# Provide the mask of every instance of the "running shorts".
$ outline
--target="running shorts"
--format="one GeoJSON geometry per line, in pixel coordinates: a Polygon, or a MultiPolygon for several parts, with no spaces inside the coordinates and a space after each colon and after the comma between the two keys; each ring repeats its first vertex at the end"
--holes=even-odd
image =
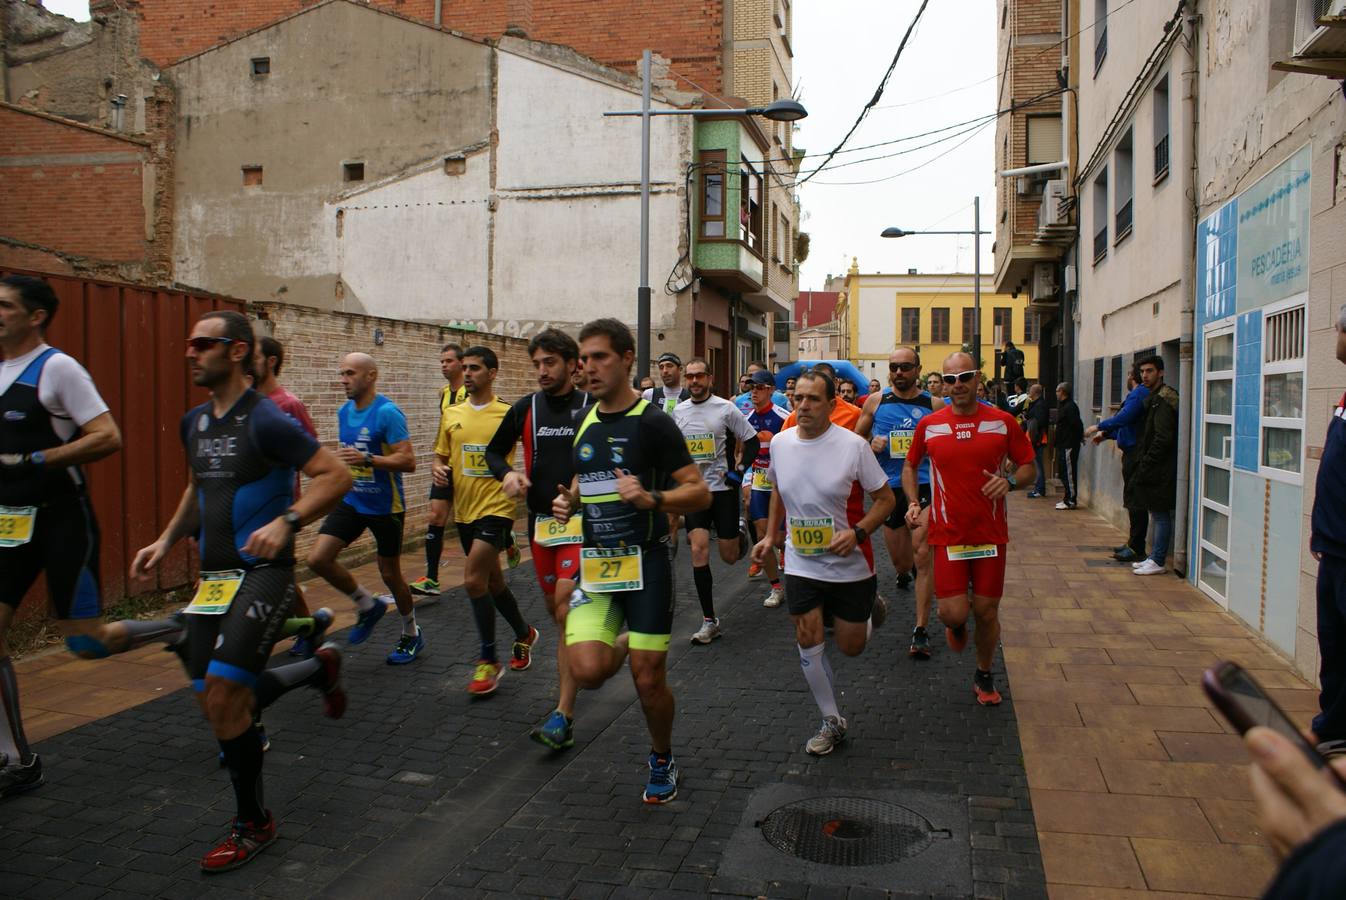
{"type": "Polygon", "coordinates": [[[699,529],[712,530],[718,539],[724,540],[737,539],[740,513],[739,498],[739,488],[711,492],[712,502],[708,509],[684,515],[684,523],[687,533],[699,529]]]}
{"type": "Polygon", "coordinates": [[[770,500],[773,492],[752,490],[750,494],[748,519],[752,521],[767,520],[769,513],[770,500]]]}
{"type": "MultiPolygon", "coordinates": [[[[543,546],[530,538],[531,554],[536,577],[544,595],[549,598],[554,595],[558,580],[566,580],[579,581],[580,544],[576,543],[553,546],[543,546]]],[[[535,516],[529,516],[529,536],[535,533],[535,516]]]]}
{"type": "MultiPolygon", "coordinates": [[[[895,488],[894,491],[897,503],[893,511],[883,523],[888,527],[894,529],[906,527],[905,516],[910,503],[901,489],[895,488]]],[[[928,508],[932,502],[931,486],[927,483],[918,485],[918,501],[922,509],[928,508]]]]}
{"type": "Polygon", "coordinates": [[[45,572],[52,611],[57,619],[86,619],[101,616],[101,592],[99,576],[99,532],[92,508],[86,496],[81,494],[47,504],[36,509],[32,538],[25,544],[15,547],[0,548],[0,603],[17,609],[40,572],[45,572]]]}
{"type": "Polygon", "coordinates": [[[784,580],[786,606],[790,615],[802,615],[821,606],[824,612],[848,622],[862,623],[868,620],[871,614],[876,594],[876,576],[853,582],[831,582],[790,574],[786,572],[784,580]]]}
{"type": "Polygon", "coordinates": [[[511,519],[501,516],[486,516],[469,523],[457,522],[455,524],[464,554],[470,554],[473,542],[479,540],[488,543],[498,551],[502,551],[509,545],[513,524],[511,519]]]}
{"type": "Polygon", "coordinates": [[[639,591],[585,594],[573,598],[565,620],[566,642],[568,646],[587,641],[598,641],[612,647],[624,624],[629,629],[629,649],[666,652],[670,642],[674,609],[674,590],[671,560],[666,539],[644,547],[642,559],[643,589],[639,591]]]}
{"type": "Polygon", "coordinates": [[[402,547],[404,513],[373,515],[360,513],[343,500],[325,518],[318,534],[334,536],[348,545],[358,539],[367,528],[374,537],[377,555],[381,557],[400,557],[402,547]]]}
{"type": "Polygon", "coordinates": [[[1003,594],[1006,566],[1006,545],[997,545],[997,556],[966,560],[949,560],[946,546],[931,546],[933,560],[934,590],[936,598],[965,596],[970,586],[974,595],[999,599],[1003,594]]]}
{"type": "Polygon", "coordinates": [[[429,496],[429,500],[440,500],[448,502],[452,501],[454,496],[452,482],[450,479],[449,483],[442,487],[437,485],[432,480],[429,496]]]}
{"type": "Polygon", "coordinates": [[[220,615],[188,614],[185,664],[194,689],[198,692],[205,690],[205,676],[219,677],[251,687],[266,666],[292,605],[295,594],[294,570],[293,566],[264,566],[248,571],[228,610],[220,615]]]}

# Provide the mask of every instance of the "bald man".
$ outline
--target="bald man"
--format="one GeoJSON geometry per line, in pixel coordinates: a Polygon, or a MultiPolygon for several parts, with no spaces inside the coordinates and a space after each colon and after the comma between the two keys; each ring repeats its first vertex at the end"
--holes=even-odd
{"type": "Polygon", "coordinates": [[[404,413],[391,400],[376,391],[378,369],[375,360],[366,353],[351,353],[343,358],[338,375],[349,400],[338,410],[339,438],[338,458],[350,468],[354,486],[325,520],[307,561],[312,570],[351,598],[360,612],[347,640],[351,646],[364,643],[392,603],[367,591],[337,559],[339,553],[368,529],[374,537],[379,572],[404,620],[400,638],[386,659],[389,664],[401,665],[413,662],[424,647],[424,639],[416,622],[412,597],[400,567],[405,501],[401,474],[415,471],[415,458],[404,413]]]}

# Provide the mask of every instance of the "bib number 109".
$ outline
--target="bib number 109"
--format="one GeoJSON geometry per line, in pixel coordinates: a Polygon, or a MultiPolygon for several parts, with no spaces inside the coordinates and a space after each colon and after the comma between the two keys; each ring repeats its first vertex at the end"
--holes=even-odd
{"type": "Polygon", "coordinates": [[[792,517],[789,522],[791,543],[796,553],[805,556],[817,556],[826,553],[832,541],[834,533],[833,519],[829,517],[812,519],[792,517]]]}

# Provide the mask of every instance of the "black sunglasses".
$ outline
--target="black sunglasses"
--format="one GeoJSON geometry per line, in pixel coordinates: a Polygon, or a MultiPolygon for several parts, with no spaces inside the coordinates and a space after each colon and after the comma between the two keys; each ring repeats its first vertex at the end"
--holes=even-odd
{"type": "Polygon", "coordinates": [[[977,373],[974,369],[954,374],[943,374],[942,379],[946,385],[953,385],[956,383],[969,383],[976,377],[977,373]]]}
{"type": "Polygon", "coordinates": [[[206,352],[214,346],[221,344],[230,344],[235,343],[234,339],[223,337],[210,337],[202,336],[187,339],[186,343],[188,347],[200,353],[206,352]]]}
{"type": "Polygon", "coordinates": [[[890,362],[888,366],[890,372],[907,372],[915,370],[918,366],[914,363],[892,363],[890,362]]]}

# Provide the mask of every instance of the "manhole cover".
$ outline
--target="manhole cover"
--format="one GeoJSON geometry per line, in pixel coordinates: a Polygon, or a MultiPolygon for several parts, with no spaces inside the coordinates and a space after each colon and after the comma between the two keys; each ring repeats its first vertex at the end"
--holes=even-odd
{"type": "Polygon", "coordinates": [[[840,866],[862,866],[883,865],[914,856],[927,849],[935,837],[949,837],[948,833],[933,833],[929,822],[917,813],[897,804],[863,798],[840,797],[807,799],[787,804],[772,811],[758,824],[767,843],[786,854],[815,863],[840,866]]]}

